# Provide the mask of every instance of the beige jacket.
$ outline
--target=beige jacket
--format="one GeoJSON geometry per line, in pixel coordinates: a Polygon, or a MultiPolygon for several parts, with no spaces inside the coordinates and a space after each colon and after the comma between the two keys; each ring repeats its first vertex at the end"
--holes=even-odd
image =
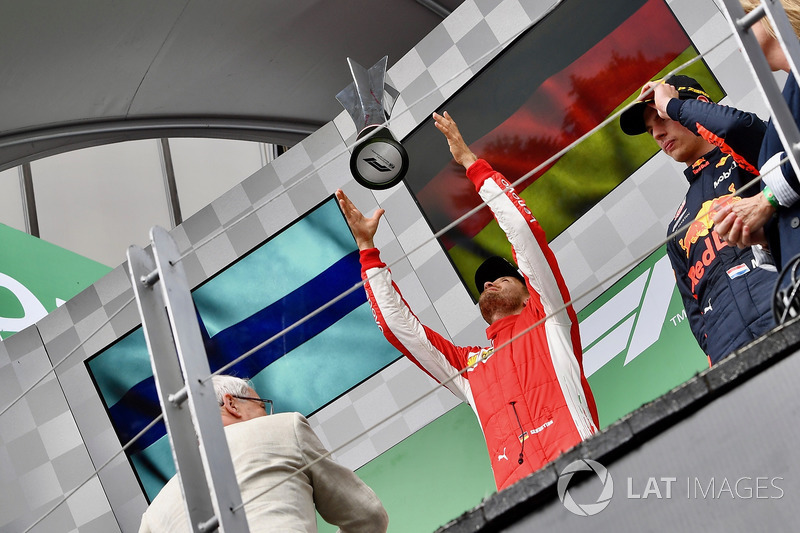
{"type": "MultiPolygon", "coordinates": [[[[251,533],[268,532],[317,532],[315,508],[326,521],[339,527],[343,533],[386,532],[389,518],[375,493],[350,470],[326,458],[268,492],[264,491],[327,452],[303,416],[298,413],[283,413],[259,418],[226,426],[225,431],[243,501],[255,500],[244,506],[251,533]]],[[[139,533],[173,533],[190,531],[185,514],[182,493],[177,477],[173,477],[164,487],[143,515],[139,533]]]]}

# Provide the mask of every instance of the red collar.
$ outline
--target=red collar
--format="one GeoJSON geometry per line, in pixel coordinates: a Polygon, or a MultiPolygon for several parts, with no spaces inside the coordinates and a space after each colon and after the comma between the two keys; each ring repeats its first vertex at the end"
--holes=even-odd
{"type": "Polygon", "coordinates": [[[516,314],[507,316],[496,321],[487,327],[486,331],[487,339],[494,340],[500,332],[500,331],[513,326],[516,322],[520,315],[516,314]]]}

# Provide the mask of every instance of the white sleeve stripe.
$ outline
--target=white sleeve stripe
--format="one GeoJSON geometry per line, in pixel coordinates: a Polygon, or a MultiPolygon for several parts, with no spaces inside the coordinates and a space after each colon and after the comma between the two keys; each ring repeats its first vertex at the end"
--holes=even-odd
{"type": "MultiPolygon", "coordinates": [[[[385,270],[373,278],[372,277],[378,269],[370,269],[365,273],[372,281],[367,284],[372,292],[377,322],[384,322],[388,331],[383,333],[392,335],[402,347],[403,354],[416,360],[436,380],[440,383],[447,381],[460,370],[453,367],[444,355],[429,340],[422,325],[403,301],[399,293],[394,290],[389,272],[385,270]]],[[[459,398],[472,404],[472,395],[469,381],[459,374],[446,385],[459,398]]]]}
{"type": "Polygon", "coordinates": [[[546,337],[553,367],[565,401],[572,417],[573,422],[582,439],[586,439],[597,431],[581,384],[580,367],[574,355],[574,347],[571,341],[570,331],[562,326],[554,324],[546,324],[546,337]]]}
{"type": "MultiPolygon", "coordinates": [[[[550,264],[526,219],[514,203],[505,193],[500,193],[503,189],[492,179],[487,179],[481,188],[480,195],[485,200],[493,199],[488,202],[499,224],[506,234],[516,253],[516,258],[520,269],[527,278],[532,287],[540,296],[545,313],[549,316],[557,309],[564,306],[566,302],[562,296],[561,289],[557,280],[553,273],[559,266],[550,264]]],[[[566,325],[572,323],[565,308],[549,318],[558,323],[566,325]]]]}

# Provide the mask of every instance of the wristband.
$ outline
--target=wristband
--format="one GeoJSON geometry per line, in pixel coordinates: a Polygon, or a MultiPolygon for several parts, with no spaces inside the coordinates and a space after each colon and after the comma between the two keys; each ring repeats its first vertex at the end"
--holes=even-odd
{"type": "Polygon", "coordinates": [[[774,194],[769,187],[765,185],[762,192],[772,207],[777,210],[780,206],[778,201],[774,194]]]}

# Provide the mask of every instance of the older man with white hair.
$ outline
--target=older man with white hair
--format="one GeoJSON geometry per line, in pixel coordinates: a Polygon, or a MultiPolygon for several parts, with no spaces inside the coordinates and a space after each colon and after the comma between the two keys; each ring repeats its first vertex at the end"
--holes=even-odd
{"type": "MultiPolygon", "coordinates": [[[[328,453],[305,419],[300,413],[283,413],[267,416],[266,404],[271,402],[259,397],[248,381],[232,376],[213,376],[213,383],[235,471],[239,484],[249,527],[252,533],[282,531],[317,531],[315,508],[326,521],[339,527],[341,532],[386,532],[388,517],[377,495],[351,471],[327,457],[299,473],[302,468],[328,453]]],[[[142,517],[139,533],[191,532],[185,513],[180,485],[176,475],[165,485],[142,517]]]]}

